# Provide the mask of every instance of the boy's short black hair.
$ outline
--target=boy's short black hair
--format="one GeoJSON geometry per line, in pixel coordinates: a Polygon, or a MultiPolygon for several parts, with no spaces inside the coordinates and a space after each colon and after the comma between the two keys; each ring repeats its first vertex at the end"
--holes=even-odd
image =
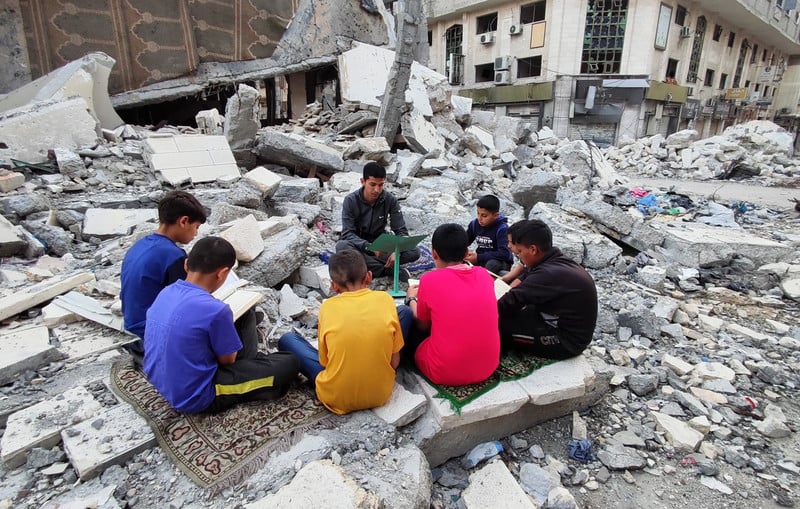
{"type": "Polygon", "coordinates": [[[380,179],[386,179],[386,172],[385,168],[376,162],[371,161],[365,164],[363,168],[363,179],[366,180],[372,177],[380,179]]]}
{"type": "Polygon", "coordinates": [[[511,225],[508,229],[508,233],[511,238],[511,242],[515,244],[520,244],[524,246],[535,246],[543,251],[549,251],[552,247],[552,233],[548,225],[540,220],[535,219],[531,220],[525,220],[519,221],[511,225]]]}
{"type": "Polygon", "coordinates": [[[236,262],[236,254],[232,245],[226,240],[220,237],[210,236],[199,240],[194,246],[188,256],[188,271],[197,272],[204,274],[210,274],[223,267],[232,268],[236,262]]]}
{"type": "Polygon", "coordinates": [[[463,260],[467,251],[468,243],[468,238],[467,233],[461,225],[453,223],[446,223],[437,227],[432,236],[432,247],[436,252],[440,259],[446,262],[459,262],[463,260]]]}
{"type": "Polygon", "coordinates": [[[183,216],[187,216],[190,222],[194,222],[205,223],[207,217],[206,212],[203,206],[194,196],[187,192],[183,191],[171,191],[162,197],[158,206],[158,212],[159,222],[163,224],[175,224],[183,216]]]}
{"type": "Polygon", "coordinates": [[[482,197],[478,200],[476,206],[480,208],[484,209],[492,213],[498,213],[500,209],[500,200],[495,196],[490,194],[482,197]]]}
{"type": "Polygon", "coordinates": [[[359,284],[364,281],[367,270],[365,259],[361,253],[352,249],[347,249],[333,254],[329,261],[329,273],[333,282],[340,286],[345,287],[359,284]]]}

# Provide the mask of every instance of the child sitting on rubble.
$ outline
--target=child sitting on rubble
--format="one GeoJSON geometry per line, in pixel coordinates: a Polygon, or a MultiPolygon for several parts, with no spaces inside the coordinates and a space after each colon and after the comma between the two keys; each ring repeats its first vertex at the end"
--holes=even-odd
{"type": "Polygon", "coordinates": [[[134,244],[125,255],[121,269],[121,298],[125,329],[139,337],[138,341],[126,345],[126,349],[131,353],[136,361],[140,363],[144,353],[143,342],[145,331],[146,312],[162,289],[180,279],[185,279],[186,273],[184,266],[187,254],[176,243],[188,244],[196,237],[199,226],[206,221],[206,211],[195,197],[184,191],[173,191],[168,193],[159,201],[158,208],[159,226],[155,233],[145,236],[134,244]]]}
{"type": "Polygon", "coordinates": [[[498,317],[493,279],[484,268],[471,266],[464,263],[468,248],[468,236],[462,226],[453,223],[440,225],[432,235],[432,254],[437,269],[422,275],[418,286],[408,288],[406,301],[417,320],[418,330],[407,336],[403,356],[409,361],[413,360],[421,372],[432,382],[443,385],[468,385],[484,381],[497,369],[500,359],[500,339],[497,325],[498,317]]]}
{"type": "Polygon", "coordinates": [[[468,244],[477,243],[477,249],[468,253],[465,260],[472,264],[484,267],[490,272],[498,275],[510,269],[513,257],[508,245],[508,229],[507,218],[500,213],[500,201],[495,195],[485,195],[479,199],[476,205],[476,219],[470,222],[467,229],[468,237],[468,244]]]}
{"type": "Polygon", "coordinates": [[[279,350],[293,353],[300,360],[301,372],[315,385],[318,398],[332,412],[339,414],[382,406],[388,401],[394,386],[395,372],[400,360],[400,351],[403,346],[403,332],[410,328],[412,321],[411,313],[407,306],[396,307],[393,300],[387,293],[368,289],[373,278],[361,253],[353,249],[346,249],[331,256],[329,263],[331,287],[338,295],[327,300],[320,306],[318,324],[318,350],[299,334],[292,332],[284,334],[278,341],[279,350]]]}
{"type": "Polygon", "coordinates": [[[299,369],[298,361],[292,354],[284,352],[266,354],[258,350],[255,319],[251,318],[245,332],[240,335],[234,325],[232,310],[227,304],[213,297],[212,293],[223,284],[236,261],[235,249],[229,242],[219,237],[206,237],[196,243],[185,262],[186,278],[173,283],[160,292],[146,313],[145,343],[143,369],[148,379],[173,408],[184,413],[215,413],[246,401],[276,399],[284,395],[297,376],[299,369]]]}

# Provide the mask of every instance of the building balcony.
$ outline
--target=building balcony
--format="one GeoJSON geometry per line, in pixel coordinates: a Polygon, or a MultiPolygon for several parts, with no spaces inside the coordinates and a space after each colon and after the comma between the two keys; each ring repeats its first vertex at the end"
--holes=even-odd
{"type": "MultiPolygon", "coordinates": [[[[713,15],[710,21],[721,19],[734,26],[740,27],[743,31],[758,35],[758,38],[768,45],[773,46],[781,52],[789,54],[800,54],[800,45],[797,40],[800,33],[800,25],[795,23],[796,17],[795,11],[786,11],[781,7],[777,7],[775,0],[699,0],[696,5],[702,10],[713,15]]],[[[785,5],[791,5],[784,0],[785,5]]]]}

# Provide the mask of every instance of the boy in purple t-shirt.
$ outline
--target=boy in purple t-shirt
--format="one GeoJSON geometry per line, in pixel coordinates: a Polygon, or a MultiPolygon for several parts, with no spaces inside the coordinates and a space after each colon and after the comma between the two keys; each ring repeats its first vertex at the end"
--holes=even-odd
{"type": "Polygon", "coordinates": [[[235,252],[230,243],[220,237],[207,237],[197,242],[186,261],[187,278],[175,282],[161,291],[147,312],[143,369],[148,379],[176,410],[187,413],[218,412],[245,401],[275,399],[284,395],[299,372],[299,363],[292,353],[281,352],[268,355],[258,351],[255,317],[254,313],[240,337],[234,324],[232,311],[225,303],[210,295],[223,284],[236,260],[235,252]]]}

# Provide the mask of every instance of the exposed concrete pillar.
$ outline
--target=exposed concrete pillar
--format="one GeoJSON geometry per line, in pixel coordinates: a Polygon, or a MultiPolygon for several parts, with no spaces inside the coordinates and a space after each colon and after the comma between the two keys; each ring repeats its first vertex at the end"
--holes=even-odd
{"type": "Polygon", "coordinates": [[[397,45],[394,62],[388,78],[376,129],[375,136],[384,137],[391,146],[398,129],[402,114],[406,111],[405,94],[415,53],[415,49],[419,42],[418,32],[420,24],[425,22],[421,0],[406,0],[397,4],[397,45]]]}
{"type": "Polygon", "coordinates": [[[570,108],[572,100],[574,84],[574,78],[567,76],[560,76],[556,78],[554,89],[554,99],[552,125],[552,129],[555,135],[560,138],[568,137],[570,120],[570,108]]]}

